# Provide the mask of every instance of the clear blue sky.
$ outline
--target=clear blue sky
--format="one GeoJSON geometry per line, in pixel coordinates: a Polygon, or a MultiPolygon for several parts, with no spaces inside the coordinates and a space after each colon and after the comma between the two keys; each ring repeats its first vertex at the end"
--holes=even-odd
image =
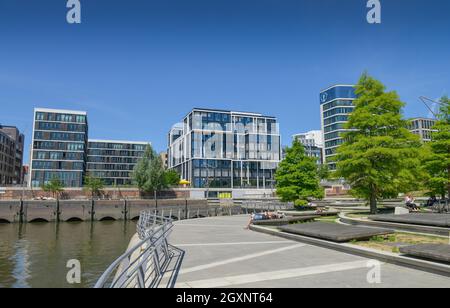
{"type": "Polygon", "coordinates": [[[66,0],[0,0],[0,123],[16,125],[26,133],[27,143],[31,140],[33,107],[42,107],[84,110],[89,112],[90,138],[149,140],[160,151],[166,148],[166,132],[194,106],[259,112],[279,117],[284,144],[290,143],[291,134],[320,128],[319,111],[319,90],[336,83],[355,83],[364,70],[383,81],[389,89],[395,89],[406,103],[405,116],[427,116],[428,112],[417,98],[422,95],[436,98],[450,91],[450,2],[446,0],[382,0],[382,25],[368,25],[365,18],[367,10],[365,0],[135,0],[82,0],[82,25],[66,24],[66,0]]]}

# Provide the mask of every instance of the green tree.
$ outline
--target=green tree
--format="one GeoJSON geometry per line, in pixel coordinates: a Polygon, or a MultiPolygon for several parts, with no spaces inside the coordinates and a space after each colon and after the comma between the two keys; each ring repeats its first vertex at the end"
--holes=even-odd
{"type": "Polygon", "coordinates": [[[369,200],[371,213],[377,213],[377,199],[391,197],[397,197],[399,192],[405,192],[411,190],[420,181],[416,178],[418,170],[419,162],[418,155],[421,144],[418,137],[412,134],[407,128],[407,123],[402,116],[402,109],[404,105],[400,100],[396,92],[385,92],[385,86],[379,81],[364,73],[360,79],[356,89],[357,98],[354,102],[355,110],[350,114],[348,122],[345,127],[351,130],[343,134],[344,142],[338,149],[338,153],[336,157],[337,167],[337,176],[344,178],[351,187],[351,194],[369,200]]]}
{"type": "Polygon", "coordinates": [[[60,192],[61,194],[64,190],[64,185],[62,181],[58,178],[57,177],[53,177],[49,182],[43,184],[41,188],[42,188],[43,191],[47,192],[51,192],[54,198],[59,198],[60,192]]]}
{"type": "Polygon", "coordinates": [[[138,187],[141,193],[154,193],[155,203],[157,200],[157,192],[165,188],[168,186],[166,182],[165,171],[161,157],[154,151],[151,145],[147,145],[146,149],[142,158],[138,162],[135,167],[133,171],[132,177],[134,181],[138,187]]]}
{"type": "Polygon", "coordinates": [[[90,191],[91,195],[91,198],[94,198],[94,196],[98,196],[103,188],[104,188],[104,183],[102,179],[88,175],[88,176],[85,177],[85,183],[84,185],[86,190],[90,191]]]}
{"type": "Polygon", "coordinates": [[[422,164],[423,168],[426,173],[424,184],[429,189],[432,194],[441,196],[444,198],[447,193],[450,199],[450,117],[450,99],[445,96],[440,99],[441,104],[437,122],[433,129],[437,131],[432,133],[432,141],[425,145],[422,155],[422,164]]]}
{"type": "Polygon", "coordinates": [[[276,183],[276,192],[283,202],[293,202],[298,206],[302,206],[307,204],[309,198],[323,198],[324,194],[324,189],[320,186],[320,182],[316,160],[306,155],[303,145],[297,140],[295,140],[291,147],[286,148],[286,158],[280,163],[275,175],[276,183]]]}
{"type": "Polygon", "coordinates": [[[330,172],[328,165],[324,164],[322,164],[318,166],[318,175],[321,180],[326,180],[330,179],[331,175],[330,172]]]}
{"type": "Polygon", "coordinates": [[[166,170],[165,173],[165,181],[168,186],[176,186],[180,184],[180,177],[179,173],[175,170],[171,169],[173,170],[166,170]]]}

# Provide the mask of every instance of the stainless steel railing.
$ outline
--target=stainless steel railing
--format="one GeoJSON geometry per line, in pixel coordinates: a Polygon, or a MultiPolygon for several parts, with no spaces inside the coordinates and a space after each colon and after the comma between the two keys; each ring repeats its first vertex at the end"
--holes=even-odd
{"type": "Polygon", "coordinates": [[[102,275],[95,286],[95,288],[150,288],[155,287],[164,274],[162,268],[166,267],[171,258],[171,252],[169,248],[168,239],[172,229],[172,220],[168,218],[149,212],[141,212],[137,227],[137,232],[140,242],[131,248],[114,262],[102,275]]]}

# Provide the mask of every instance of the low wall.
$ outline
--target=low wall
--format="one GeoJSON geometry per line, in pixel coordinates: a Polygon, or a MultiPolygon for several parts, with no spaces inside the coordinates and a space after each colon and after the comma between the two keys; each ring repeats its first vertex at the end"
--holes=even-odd
{"type": "MultiPolygon", "coordinates": [[[[208,204],[207,200],[168,199],[155,201],[153,200],[129,200],[123,199],[121,200],[45,200],[22,201],[12,200],[6,201],[0,199],[0,222],[36,222],[45,221],[49,222],[60,221],[64,222],[71,221],[90,221],[113,220],[129,220],[139,218],[140,211],[147,210],[156,210],[161,214],[165,216],[170,216],[174,219],[185,219],[199,217],[215,216],[224,214],[228,215],[229,209],[217,204],[208,204]]],[[[233,206],[233,214],[237,214],[241,212],[240,206],[233,206]]]]}
{"type": "MultiPolygon", "coordinates": [[[[5,200],[34,199],[46,197],[52,197],[52,193],[46,192],[39,188],[35,188],[31,189],[27,187],[26,188],[16,187],[8,187],[6,188],[1,188],[0,200],[5,200]]],[[[128,199],[153,198],[153,194],[146,196],[142,196],[137,188],[106,188],[101,191],[101,199],[128,199]]],[[[72,200],[76,199],[87,200],[91,198],[90,192],[82,189],[83,188],[66,188],[62,194],[60,199],[65,200],[72,200]]],[[[186,189],[174,189],[172,190],[162,191],[158,193],[158,198],[167,199],[190,198],[190,190],[186,189]]]]}

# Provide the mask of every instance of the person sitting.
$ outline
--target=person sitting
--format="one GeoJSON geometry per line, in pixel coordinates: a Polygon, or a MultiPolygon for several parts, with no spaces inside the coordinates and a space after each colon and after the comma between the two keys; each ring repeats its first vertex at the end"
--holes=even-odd
{"type": "Polygon", "coordinates": [[[323,213],[324,213],[324,208],[320,207],[317,207],[316,212],[315,210],[315,214],[319,214],[319,215],[323,213]]]}
{"type": "Polygon", "coordinates": [[[427,201],[425,205],[425,207],[433,207],[438,201],[436,197],[437,196],[431,196],[427,201]]]}
{"type": "Polygon", "coordinates": [[[418,207],[415,203],[414,204],[415,200],[412,196],[413,195],[408,194],[405,199],[405,203],[406,207],[412,211],[413,212],[418,212],[418,207]]]}
{"type": "Polygon", "coordinates": [[[268,219],[265,213],[252,213],[251,217],[250,218],[249,222],[246,227],[246,229],[249,229],[250,225],[255,221],[265,220],[268,219]]]}

